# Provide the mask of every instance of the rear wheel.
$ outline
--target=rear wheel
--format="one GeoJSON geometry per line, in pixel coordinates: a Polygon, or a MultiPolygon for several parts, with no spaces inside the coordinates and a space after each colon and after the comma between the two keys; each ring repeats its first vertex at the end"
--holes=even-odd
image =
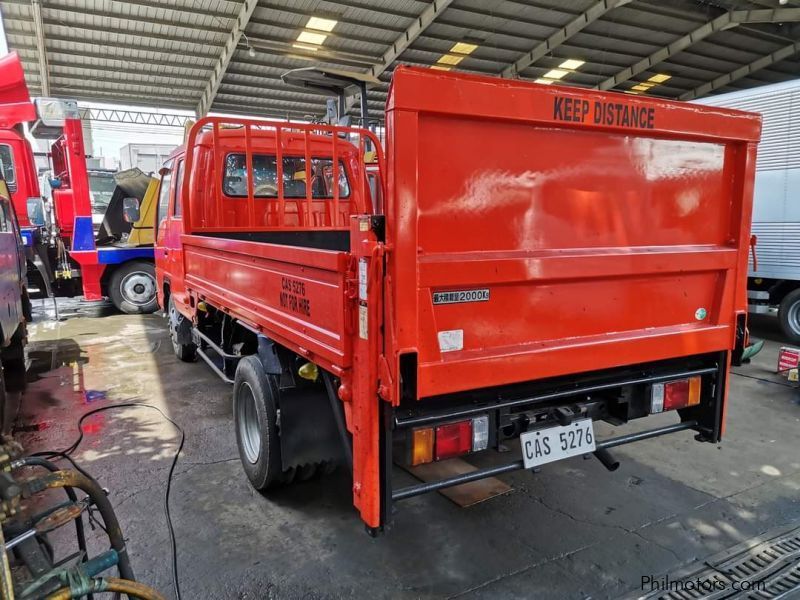
{"type": "Polygon", "coordinates": [[[145,261],[132,261],[122,265],[114,271],[109,281],[108,295],[117,309],[127,314],[142,314],[154,312],[158,307],[156,293],[156,286],[155,269],[153,264],[145,261]]]}
{"type": "Polygon", "coordinates": [[[781,328],[785,336],[793,343],[800,343],[800,289],[796,289],[785,296],[779,305],[778,316],[781,328]]]}
{"type": "Polygon", "coordinates": [[[237,443],[241,462],[245,472],[252,485],[258,490],[274,489],[291,481],[293,473],[282,471],[279,434],[275,393],[267,377],[259,360],[253,356],[247,356],[240,360],[235,373],[233,395],[233,410],[237,443]]]}
{"type": "Polygon", "coordinates": [[[196,358],[197,345],[192,342],[185,343],[185,339],[191,339],[191,325],[189,320],[176,309],[172,298],[170,295],[168,306],[169,329],[171,342],[176,355],[181,361],[188,362],[193,362],[196,358]]]}

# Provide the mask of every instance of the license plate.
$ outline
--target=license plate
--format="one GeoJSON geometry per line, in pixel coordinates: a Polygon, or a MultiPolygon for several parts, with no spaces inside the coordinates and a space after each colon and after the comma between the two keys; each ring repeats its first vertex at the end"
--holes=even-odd
{"type": "Polygon", "coordinates": [[[526,432],[520,435],[520,440],[524,464],[526,469],[567,458],[594,452],[596,448],[592,419],[582,419],[565,426],[555,426],[526,432]]]}

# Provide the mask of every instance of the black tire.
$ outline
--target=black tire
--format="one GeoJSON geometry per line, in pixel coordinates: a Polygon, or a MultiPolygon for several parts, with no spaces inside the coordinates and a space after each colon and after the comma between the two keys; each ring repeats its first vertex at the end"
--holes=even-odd
{"type": "Polygon", "coordinates": [[[233,401],[233,411],[237,444],[243,469],[254,488],[260,491],[266,491],[280,487],[292,480],[293,470],[284,473],[282,467],[279,434],[277,419],[276,393],[259,360],[252,355],[240,359],[234,378],[233,401]]]}
{"type": "Polygon", "coordinates": [[[11,431],[11,423],[7,422],[10,416],[9,406],[5,383],[4,370],[4,366],[2,360],[0,360],[0,433],[4,434],[11,431]]]}
{"type": "Polygon", "coordinates": [[[181,343],[180,339],[190,339],[191,324],[189,320],[177,310],[170,295],[168,304],[167,315],[169,323],[169,327],[170,337],[174,352],[179,359],[184,362],[192,362],[196,360],[197,345],[192,342],[181,343]]]}
{"type": "Polygon", "coordinates": [[[784,297],[779,306],[778,313],[778,317],[782,331],[788,340],[796,344],[800,344],[800,288],[791,292],[784,297]]]}
{"type": "Polygon", "coordinates": [[[2,351],[2,360],[5,382],[5,388],[9,391],[18,392],[24,390],[26,382],[25,346],[27,339],[27,328],[25,323],[21,323],[17,331],[13,337],[9,346],[2,351]]]}
{"type": "Polygon", "coordinates": [[[155,267],[152,263],[144,261],[130,261],[119,266],[112,274],[108,283],[108,295],[117,309],[125,314],[147,314],[155,312],[158,308],[156,289],[155,267]]]}

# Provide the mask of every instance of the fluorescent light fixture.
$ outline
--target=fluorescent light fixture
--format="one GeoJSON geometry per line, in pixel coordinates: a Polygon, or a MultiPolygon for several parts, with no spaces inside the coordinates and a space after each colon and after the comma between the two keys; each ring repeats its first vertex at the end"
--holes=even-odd
{"type": "Polygon", "coordinates": [[[562,69],[552,69],[545,74],[544,77],[550,79],[560,79],[567,75],[570,72],[562,69]]]}
{"type": "Polygon", "coordinates": [[[291,45],[295,48],[316,52],[318,49],[318,47],[305,44],[304,44],[295,43],[291,45]]]}
{"type": "Polygon", "coordinates": [[[451,65],[454,66],[458,64],[463,60],[464,56],[460,56],[448,54],[444,54],[437,62],[441,64],[451,65]]]}
{"type": "Polygon", "coordinates": [[[468,43],[460,42],[456,42],[452,47],[450,51],[459,54],[468,55],[475,51],[478,47],[477,45],[468,43]]]}
{"type": "Polygon", "coordinates": [[[559,65],[559,69],[575,70],[582,66],[586,61],[575,59],[568,59],[564,61],[559,65]]]}
{"type": "Polygon", "coordinates": [[[447,71],[451,70],[451,67],[444,66],[438,65],[433,65],[429,68],[433,69],[447,71]]]}
{"type": "Polygon", "coordinates": [[[648,81],[657,84],[663,83],[671,78],[671,75],[665,74],[656,74],[649,78],[648,81]]]}
{"type": "Polygon", "coordinates": [[[317,17],[311,16],[306,24],[306,28],[329,32],[331,32],[335,26],[339,22],[336,20],[328,19],[317,17]]]}
{"type": "Polygon", "coordinates": [[[297,39],[298,42],[319,45],[323,44],[323,43],[327,37],[327,35],[319,33],[315,33],[307,31],[302,31],[299,35],[297,39]]]}
{"type": "Polygon", "coordinates": [[[535,79],[535,83],[537,83],[545,85],[549,85],[555,82],[551,79],[539,78],[535,79]]]}

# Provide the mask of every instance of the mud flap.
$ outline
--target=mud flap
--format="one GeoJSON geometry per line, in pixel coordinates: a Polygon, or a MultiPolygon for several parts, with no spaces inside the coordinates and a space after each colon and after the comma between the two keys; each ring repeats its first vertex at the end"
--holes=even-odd
{"type": "Polygon", "coordinates": [[[305,386],[281,389],[278,397],[280,438],[282,463],[284,471],[293,467],[325,461],[334,461],[339,462],[344,460],[342,447],[333,412],[324,386],[305,386]]]}

